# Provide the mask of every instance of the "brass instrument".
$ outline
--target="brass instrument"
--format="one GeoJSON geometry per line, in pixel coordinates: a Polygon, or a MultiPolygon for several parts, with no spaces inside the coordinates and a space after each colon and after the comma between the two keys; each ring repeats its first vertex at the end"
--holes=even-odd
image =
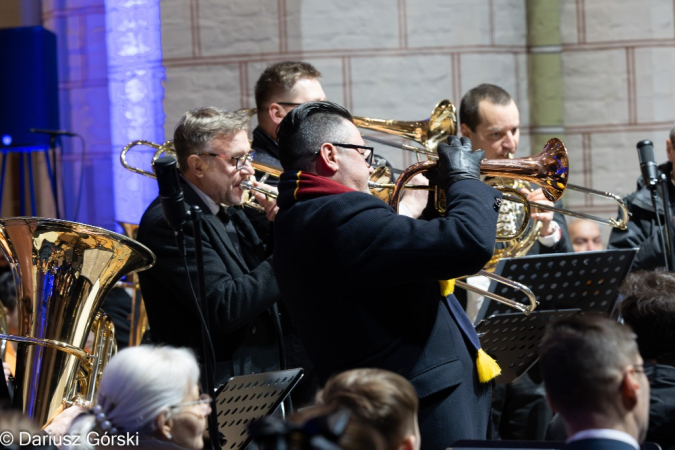
{"type": "Polygon", "coordinates": [[[172,140],[166,140],[163,144],[159,144],[144,140],[137,140],[130,143],[124,147],[120,155],[121,164],[128,170],[152,178],[156,179],[154,172],[150,172],[130,165],[127,161],[127,153],[133,148],[137,146],[145,146],[153,148],[156,150],[152,158],[151,162],[153,165],[155,161],[165,153],[170,154],[175,156],[175,152],[172,140]]]}
{"type": "Polygon", "coordinates": [[[38,424],[45,424],[64,401],[94,400],[97,381],[103,367],[115,350],[111,323],[102,316],[95,319],[104,298],[117,281],[126,273],[147,268],[154,264],[155,258],[151,251],[141,244],[126,237],[98,227],[55,219],[29,217],[0,219],[0,249],[10,264],[17,288],[19,325],[18,336],[0,335],[0,338],[18,342],[14,404],[38,424]],[[83,349],[90,330],[94,330],[95,336],[93,355],[83,349]]]}
{"type": "MultiPolygon", "coordinates": [[[[123,282],[121,281],[117,283],[118,287],[132,289],[132,297],[130,321],[129,346],[136,346],[140,345],[144,334],[149,328],[148,318],[143,299],[141,293],[139,280],[136,272],[132,272],[126,276],[127,281],[123,282]]],[[[125,235],[135,240],[137,236],[138,228],[138,224],[134,224],[126,222],[118,222],[125,232],[125,235]]]]}
{"type": "MultiPolygon", "coordinates": [[[[137,140],[130,143],[124,147],[120,155],[120,159],[123,166],[128,170],[151,178],[156,179],[154,172],[150,172],[130,165],[127,160],[127,154],[133,147],[140,146],[146,146],[156,149],[151,161],[151,165],[164,154],[175,156],[175,151],[172,140],[169,140],[160,145],[149,141],[141,140],[137,140]]],[[[255,170],[265,173],[259,182],[264,183],[269,176],[279,177],[283,171],[281,168],[256,161],[251,161],[251,165],[255,170]]],[[[244,199],[242,206],[256,210],[261,213],[265,212],[264,208],[260,205],[256,203],[254,197],[245,192],[244,199]]]]}
{"type": "MultiPolygon", "coordinates": [[[[435,153],[437,145],[451,135],[456,134],[457,128],[456,108],[448,99],[439,101],[427,119],[419,121],[403,121],[378,119],[354,116],[353,121],[356,126],[398,136],[418,142],[425,148],[422,149],[406,145],[418,152],[431,155],[435,153]]],[[[376,138],[369,136],[363,136],[366,139],[391,145],[385,141],[383,142],[376,138]]]]}
{"type": "MultiPolygon", "coordinates": [[[[630,213],[625,203],[622,198],[612,193],[593,189],[568,183],[565,188],[568,190],[574,190],[598,197],[615,201],[619,207],[619,218],[604,218],[588,214],[548,205],[542,204],[535,202],[528,202],[531,207],[541,210],[550,211],[582,219],[586,219],[598,223],[610,226],[622,230],[626,230],[628,221],[630,220],[630,213]]],[[[506,200],[512,200],[510,197],[506,200]]],[[[530,188],[524,185],[525,188],[530,188]]]]}
{"type": "MultiPolygon", "coordinates": [[[[402,144],[400,148],[424,155],[429,159],[436,158],[436,146],[443,140],[457,131],[455,106],[447,100],[442,100],[434,109],[429,119],[425,121],[409,122],[355,117],[354,122],[357,127],[374,130],[411,139],[422,145],[423,148],[402,144]]],[[[566,186],[568,164],[566,151],[562,142],[556,141],[560,144],[546,149],[535,158],[523,158],[512,164],[500,164],[485,160],[481,163],[481,173],[488,175],[524,179],[540,185],[548,199],[559,199],[566,186]],[[542,172],[551,170],[554,176],[542,177],[542,172]]],[[[457,280],[456,285],[513,307],[528,315],[538,304],[532,291],[526,286],[482,270],[478,275],[483,275],[521,291],[528,297],[530,304],[524,305],[457,280]]],[[[414,188],[407,183],[412,177],[436,166],[436,161],[418,161],[404,171],[395,184],[391,185],[374,181],[369,183],[370,188],[393,189],[390,204],[397,211],[403,189],[414,188]]],[[[527,221],[523,220],[516,232],[509,235],[499,234],[498,242],[530,240],[538,234],[538,227],[528,227],[529,217],[527,221]]],[[[523,205],[529,215],[529,204],[523,195],[516,189],[506,188],[502,190],[514,197],[523,205]]],[[[434,188],[436,192],[436,206],[439,211],[445,212],[444,193],[434,188]]],[[[392,145],[391,143],[364,135],[365,139],[392,145]]],[[[432,189],[426,186],[415,189],[432,189]]]]}
{"type": "Polygon", "coordinates": [[[263,194],[271,198],[278,198],[278,192],[260,187],[254,185],[252,181],[248,180],[244,180],[241,184],[242,188],[249,191],[258,192],[263,194]]]}
{"type": "MultiPolygon", "coordinates": [[[[8,324],[7,317],[4,307],[0,306],[0,335],[5,335],[9,334],[8,324]]],[[[6,349],[8,344],[6,339],[0,339],[0,357],[4,362],[5,360],[6,349]]]]}

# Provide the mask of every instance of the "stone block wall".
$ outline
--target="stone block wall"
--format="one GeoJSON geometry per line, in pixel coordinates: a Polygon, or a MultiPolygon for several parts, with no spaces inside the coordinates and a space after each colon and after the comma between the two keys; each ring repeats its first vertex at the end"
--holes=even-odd
{"type": "MultiPolygon", "coordinates": [[[[490,82],[501,84],[517,98],[525,114],[523,120],[527,127],[527,67],[525,35],[525,3],[521,0],[448,0],[432,3],[413,0],[388,0],[329,2],[319,0],[295,1],[234,0],[226,2],[214,0],[162,1],[162,42],[167,78],[164,104],[167,119],[165,129],[168,137],[182,112],[208,103],[232,109],[254,106],[253,89],[258,76],[268,64],[285,60],[306,60],[323,72],[322,83],[329,99],[345,105],[354,115],[401,120],[426,119],[437,102],[447,97],[458,105],[462,94],[477,83],[490,82]]],[[[384,146],[377,151],[390,159],[394,167],[403,168],[413,162],[413,155],[384,146]]],[[[529,140],[524,136],[523,145],[529,140]]]]}
{"type": "MultiPolygon", "coordinates": [[[[640,174],[635,143],[643,139],[653,140],[656,159],[659,163],[666,161],[665,142],[671,127],[675,125],[675,79],[672,75],[675,62],[675,3],[667,0],[614,2],[605,0],[561,1],[561,22],[564,120],[566,143],[572,160],[571,181],[601,190],[607,190],[622,196],[634,191],[636,178],[640,174]]],[[[569,192],[567,203],[578,209],[605,215],[614,213],[616,209],[612,204],[569,192]]]]}
{"type": "MultiPolygon", "coordinates": [[[[555,133],[565,141],[571,156],[571,182],[624,195],[632,191],[639,173],[635,145],[640,139],[653,139],[658,161],[665,161],[665,141],[669,128],[675,124],[675,34],[673,1],[559,0],[544,4],[536,0],[446,0],[435,2],[416,0],[387,0],[328,2],[320,0],[229,0],[162,0],[162,41],[167,78],[164,104],[167,120],[164,128],[168,136],[183,111],[209,103],[232,109],[252,106],[254,82],[265,66],[276,61],[301,59],[313,63],[323,74],[322,84],[329,98],[346,106],[354,115],[403,120],[427,118],[435,102],[447,97],[457,104],[467,90],[483,81],[501,85],[513,95],[520,107],[522,132],[518,157],[540,152],[541,148],[529,148],[538,118],[530,116],[530,106],[533,102],[529,66],[532,55],[528,34],[528,17],[537,8],[555,6],[560,29],[555,32],[561,70],[562,127],[555,133]]],[[[613,215],[617,207],[612,203],[571,192],[564,197],[569,207],[586,212],[613,215]]],[[[395,167],[404,168],[415,159],[412,155],[398,150],[378,147],[378,152],[389,158],[395,167]]]]}

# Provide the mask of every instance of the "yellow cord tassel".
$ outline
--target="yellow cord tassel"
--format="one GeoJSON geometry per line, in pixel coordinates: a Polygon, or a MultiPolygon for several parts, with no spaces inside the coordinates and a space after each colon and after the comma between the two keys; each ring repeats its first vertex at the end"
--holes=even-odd
{"type": "Polygon", "coordinates": [[[455,284],[455,280],[453,279],[449,279],[451,280],[439,280],[439,283],[441,291],[441,296],[446,297],[454,292],[455,284]]]}
{"type": "Polygon", "coordinates": [[[495,360],[486,353],[485,353],[483,349],[478,349],[476,360],[476,365],[478,373],[479,381],[482,383],[486,383],[493,379],[501,374],[501,369],[495,360]]]}

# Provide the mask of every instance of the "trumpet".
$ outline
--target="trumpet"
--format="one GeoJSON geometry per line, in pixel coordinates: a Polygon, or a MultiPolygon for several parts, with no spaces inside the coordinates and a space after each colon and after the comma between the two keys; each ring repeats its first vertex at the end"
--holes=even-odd
{"type": "Polygon", "coordinates": [[[258,186],[255,186],[251,180],[245,180],[241,182],[242,188],[249,191],[258,192],[263,194],[268,197],[276,199],[278,196],[278,192],[268,189],[263,188],[258,186]]]}

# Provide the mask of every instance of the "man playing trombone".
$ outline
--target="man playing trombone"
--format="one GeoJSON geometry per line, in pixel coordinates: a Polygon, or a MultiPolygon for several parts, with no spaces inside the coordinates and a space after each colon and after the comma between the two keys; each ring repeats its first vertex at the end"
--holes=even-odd
{"type": "Polygon", "coordinates": [[[368,193],[373,148],[366,146],[348,111],[332,102],[310,102],[293,109],[282,121],[278,130],[280,158],[285,172],[281,175],[275,231],[274,267],[281,293],[322,382],[335,373],[358,367],[374,367],[395,371],[410,380],[420,397],[420,427],[424,449],[443,449],[458,439],[486,439],[489,420],[490,380],[499,368],[482,350],[474,328],[450,292],[452,283],[445,280],[473,273],[485,266],[493,251],[501,194],[478,179],[483,151],[472,152],[470,140],[451,137],[449,144],[439,144],[439,167],[429,176],[447,195],[448,214],[428,220],[416,220],[397,214],[391,207],[368,193]]]}
{"type": "MultiPolygon", "coordinates": [[[[482,84],[472,89],[465,94],[461,101],[459,118],[462,135],[471,139],[474,148],[485,150],[486,159],[509,159],[513,157],[518,147],[520,135],[520,124],[518,107],[508,92],[498,86],[490,84],[482,84]]],[[[573,251],[564,216],[561,214],[548,211],[538,211],[532,207],[532,218],[542,224],[538,240],[527,254],[569,253],[573,251]]],[[[554,206],[544,196],[541,188],[526,192],[528,201],[554,206]]]]}
{"type": "MultiPolygon", "coordinates": [[[[490,84],[481,84],[468,91],[461,100],[459,117],[462,135],[470,138],[475,148],[484,150],[487,159],[511,159],[518,148],[520,133],[519,110],[512,97],[501,87],[490,84]]],[[[505,386],[501,385],[496,386],[493,401],[494,433],[503,439],[526,440],[543,440],[547,425],[553,416],[546,402],[544,386],[535,367],[515,382],[505,386]]],[[[538,211],[532,207],[532,219],[541,223],[539,236],[529,250],[528,255],[560,253],[567,253],[573,251],[564,215],[548,211],[538,211]]],[[[474,318],[483,299],[469,292],[466,301],[467,311],[470,317],[474,318]]],[[[531,191],[526,188],[522,191],[527,195],[527,201],[550,205],[554,204],[545,198],[541,189],[531,191]]],[[[489,282],[485,277],[472,277],[467,281],[471,284],[487,289],[489,282]]]]}

